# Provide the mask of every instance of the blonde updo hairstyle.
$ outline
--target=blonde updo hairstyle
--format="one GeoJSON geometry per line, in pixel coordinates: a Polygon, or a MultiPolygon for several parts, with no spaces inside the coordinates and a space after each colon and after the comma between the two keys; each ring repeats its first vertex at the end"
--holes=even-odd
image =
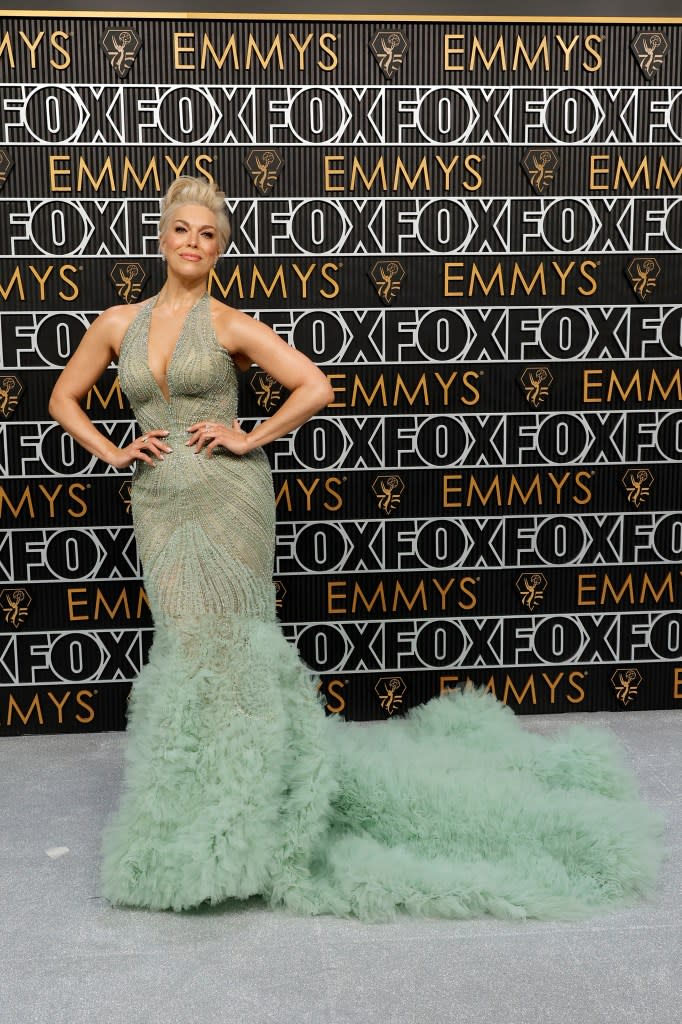
{"type": "Polygon", "coordinates": [[[175,209],[185,205],[199,205],[210,209],[215,217],[220,253],[224,252],[230,237],[231,229],[225,205],[225,193],[218,188],[215,183],[203,178],[197,178],[189,176],[179,176],[170,186],[162,201],[159,225],[159,238],[163,236],[168,227],[175,209]]]}

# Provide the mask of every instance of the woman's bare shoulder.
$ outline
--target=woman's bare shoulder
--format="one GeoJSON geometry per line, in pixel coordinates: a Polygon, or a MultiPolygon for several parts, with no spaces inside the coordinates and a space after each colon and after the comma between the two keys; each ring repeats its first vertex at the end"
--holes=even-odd
{"type": "Polygon", "coordinates": [[[103,310],[92,324],[90,332],[99,336],[117,353],[128,328],[144,306],[149,300],[141,303],[114,305],[103,310]]]}
{"type": "Polygon", "coordinates": [[[213,321],[222,328],[228,328],[241,320],[251,319],[247,314],[211,296],[210,305],[213,321]]]}
{"type": "Polygon", "coordinates": [[[211,313],[216,337],[220,345],[230,353],[239,369],[245,371],[251,364],[251,359],[239,353],[235,340],[235,336],[241,327],[253,326],[254,320],[249,314],[243,312],[216,299],[211,298],[211,313]]]}

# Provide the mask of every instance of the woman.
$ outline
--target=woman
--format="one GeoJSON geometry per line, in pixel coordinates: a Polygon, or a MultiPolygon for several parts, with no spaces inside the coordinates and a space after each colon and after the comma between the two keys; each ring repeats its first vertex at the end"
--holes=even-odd
{"type": "Polygon", "coordinates": [[[178,909],[256,895],[297,912],[354,915],[370,920],[386,919],[400,909],[416,914],[457,917],[488,913],[509,917],[577,916],[630,901],[650,888],[660,857],[657,819],[638,799],[632,778],[605,734],[575,729],[553,744],[522,730],[512,712],[484,693],[447,696],[371,730],[326,715],[311,674],[283,638],[276,621],[272,572],[275,520],[272,481],[263,445],[295,428],[332,399],[326,376],[261,323],[208,297],[208,277],[229,237],[223,192],[199,179],[178,178],[165,197],[160,224],[160,247],[167,264],[167,279],[158,296],[137,306],[109,308],[92,324],[55,386],[49,411],[86,450],[122,470],[134,465],[132,501],[134,527],[155,623],[154,647],[130,694],[124,794],[103,839],[103,893],[114,904],[178,909]],[[79,404],[113,358],[143,433],[122,450],[100,434],[79,404]],[[237,371],[256,363],[291,392],[274,416],[245,434],[236,420],[237,371]]]}

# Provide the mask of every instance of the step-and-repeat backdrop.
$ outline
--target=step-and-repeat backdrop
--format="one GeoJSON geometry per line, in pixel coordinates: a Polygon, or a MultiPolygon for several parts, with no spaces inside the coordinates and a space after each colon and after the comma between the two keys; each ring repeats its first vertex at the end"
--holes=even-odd
{"type": "MultiPolygon", "coordinates": [[[[486,686],[519,713],[677,707],[682,701],[682,515],[680,511],[682,428],[682,24],[466,21],[407,21],[121,17],[5,17],[0,32],[0,733],[123,728],[128,690],[150,647],[152,625],[131,527],[128,474],[116,472],[72,443],[46,413],[51,385],[90,323],[108,305],[144,300],[163,282],[157,242],[159,199],[179,172],[214,178],[227,192],[234,235],[211,280],[211,294],[260,318],[324,369],[336,391],[332,406],[293,434],[270,445],[279,520],[275,576],[283,631],[320,675],[330,711],[355,719],[385,719],[454,686],[486,686]]],[[[86,408],[105,434],[123,445],[137,433],[113,366],[87,397],[86,408]]],[[[255,366],[243,378],[242,412],[246,429],[285,399],[279,384],[255,366]]]]}

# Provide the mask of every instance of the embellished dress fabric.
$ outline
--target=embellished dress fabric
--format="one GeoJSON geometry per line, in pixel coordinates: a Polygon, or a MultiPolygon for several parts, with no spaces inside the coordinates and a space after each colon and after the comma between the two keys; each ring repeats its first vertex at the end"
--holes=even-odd
{"type": "Polygon", "coordinates": [[[283,636],[276,619],[272,574],[275,520],[273,486],[267,457],[261,448],[240,458],[218,448],[211,459],[185,445],[187,426],[204,418],[229,424],[237,414],[237,379],[234,363],[215,338],[208,294],[188,314],[168,369],[168,402],[148,367],[147,348],[152,302],[143,306],[127,332],[120,352],[119,377],[143,431],[166,428],[172,453],[152,467],[138,462],[131,489],[134,526],[156,628],[150,657],[133,686],[129,703],[123,792],[103,835],[102,892],[115,905],[179,910],[259,894],[270,905],[301,914],[332,914],[378,921],[402,912],[423,916],[575,918],[632,902],[653,889],[661,857],[661,821],[639,798],[632,773],[618,745],[607,732],[574,726],[552,741],[526,731],[512,711],[484,692],[445,695],[390,721],[367,727],[327,714],[314,677],[283,636]]]}

